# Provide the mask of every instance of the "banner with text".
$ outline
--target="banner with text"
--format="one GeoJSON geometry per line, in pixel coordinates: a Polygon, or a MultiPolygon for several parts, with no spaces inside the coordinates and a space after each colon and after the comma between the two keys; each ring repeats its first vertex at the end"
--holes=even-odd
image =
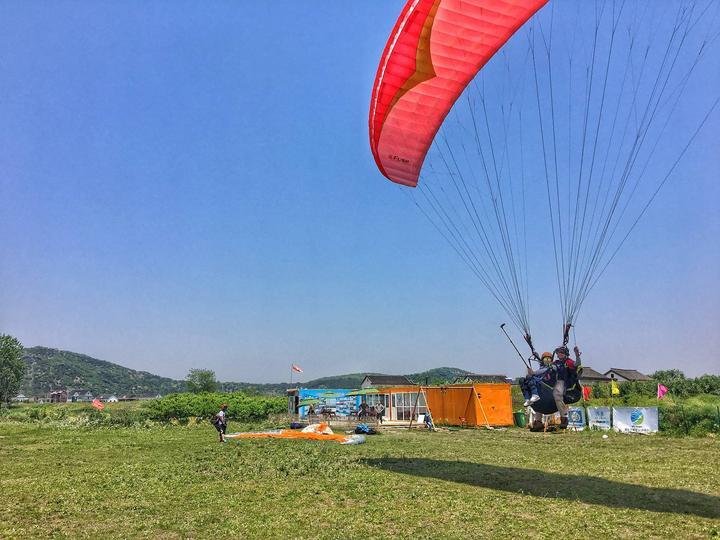
{"type": "Polygon", "coordinates": [[[613,429],[619,432],[642,433],[654,433],[658,431],[658,407],[613,407],[613,429]]]}
{"type": "Polygon", "coordinates": [[[611,429],[611,412],[609,407],[587,407],[588,425],[590,429],[596,429],[607,430],[611,429]]]}

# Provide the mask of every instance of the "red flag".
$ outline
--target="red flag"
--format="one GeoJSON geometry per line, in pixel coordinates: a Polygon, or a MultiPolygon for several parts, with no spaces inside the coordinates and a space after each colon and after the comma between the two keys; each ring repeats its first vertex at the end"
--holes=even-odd
{"type": "Polygon", "coordinates": [[[103,410],[105,407],[104,403],[97,398],[92,401],[92,406],[98,410],[103,410]]]}
{"type": "Polygon", "coordinates": [[[592,392],[592,388],[588,386],[583,386],[582,390],[583,396],[584,401],[589,401],[591,397],[592,392]]]}
{"type": "Polygon", "coordinates": [[[666,387],[662,384],[658,384],[657,391],[657,399],[662,399],[668,391],[668,388],[666,387]]]}
{"type": "Polygon", "coordinates": [[[295,364],[291,364],[291,367],[292,371],[300,373],[303,373],[303,371],[299,366],[295,364]]]}

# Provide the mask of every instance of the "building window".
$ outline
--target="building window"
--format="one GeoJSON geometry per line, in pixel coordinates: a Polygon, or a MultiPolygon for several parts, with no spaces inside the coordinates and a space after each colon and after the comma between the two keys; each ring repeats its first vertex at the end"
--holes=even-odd
{"type": "Polygon", "coordinates": [[[424,393],[411,392],[413,393],[392,393],[392,399],[393,419],[398,420],[407,420],[416,419],[418,414],[425,414],[427,410],[424,393]],[[413,418],[413,409],[415,413],[413,418]]]}
{"type": "Polygon", "coordinates": [[[364,397],[364,401],[370,406],[368,407],[374,408],[378,403],[382,403],[386,410],[388,407],[389,396],[385,394],[370,394],[365,396],[364,397]]]}

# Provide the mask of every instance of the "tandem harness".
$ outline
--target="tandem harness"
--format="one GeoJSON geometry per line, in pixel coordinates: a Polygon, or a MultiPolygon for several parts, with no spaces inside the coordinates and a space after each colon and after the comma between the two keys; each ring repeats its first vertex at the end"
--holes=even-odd
{"type": "Polygon", "coordinates": [[[541,381],[537,385],[538,393],[540,400],[532,404],[530,408],[535,412],[543,414],[553,414],[558,412],[556,404],[553,395],[553,391],[558,375],[565,375],[566,387],[563,399],[564,404],[573,404],[579,401],[582,397],[582,386],[578,380],[582,372],[582,366],[576,365],[577,366],[563,371],[566,373],[560,373],[553,371],[549,371],[541,381]]]}

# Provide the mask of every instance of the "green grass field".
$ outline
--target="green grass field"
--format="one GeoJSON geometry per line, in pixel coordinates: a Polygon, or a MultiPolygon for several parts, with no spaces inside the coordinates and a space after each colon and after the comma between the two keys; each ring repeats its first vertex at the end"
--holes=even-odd
{"type": "Polygon", "coordinates": [[[720,535],[720,443],[717,439],[650,437],[592,433],[533,434],[523,430],[491,431],[469,430],[436,433],[397,431],[369,437],[365,445],[343,446],[330,442],[251,440],[219,444],[210,425],[123,429],[89,429],[0,422],[1,537],[296,537],[300,538],[403,537],[517,537],[665,537],[688,538],[720,535]]]}

